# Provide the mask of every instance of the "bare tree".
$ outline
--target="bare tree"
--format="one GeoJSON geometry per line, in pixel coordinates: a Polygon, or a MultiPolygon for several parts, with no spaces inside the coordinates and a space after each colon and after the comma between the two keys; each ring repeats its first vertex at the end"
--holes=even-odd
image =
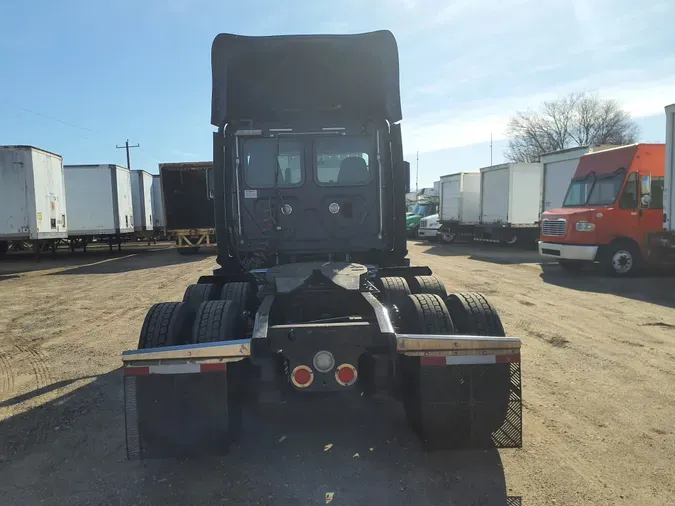
{"type": "Polygon", "coordinates": [[[611,100],[602,100],[596,94],[582,93],[572,93],[559,99],[544,102],[536,112],[531,110],[516,113],[510,120],[507,129],[509,145],[504,157],[513,162],[537,162],[543,153],[579,146],[599,144],[610,144],[623,145],[636,142],[639,135],[639,129],[628,112],[622,110],[618,102],[611,100]]]}

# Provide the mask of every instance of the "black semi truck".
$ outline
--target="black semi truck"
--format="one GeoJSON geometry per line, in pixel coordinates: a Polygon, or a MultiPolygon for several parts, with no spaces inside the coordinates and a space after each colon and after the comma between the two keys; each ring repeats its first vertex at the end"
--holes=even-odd
{"type": "Polygon", "coordinates": [[[447,294],[444,285],[426,266],[411,266],[407,257],[405,193],[409,191],[409,165],[403,160],[397,41],[388,30],[352,35],[245,37],[226,33],[216,36],[212,49],[212,124],[214,128],[213,193],[219,268],[188,286],[182,302],[160,302],[148,310],[137,349],[123,353],[127,444],[129,458],[224,453],[242,429],[242,416],[251,404],[303,402],[332,395],[354,398],[387,395],[402,402],[409,424],[428,448],[521,447],[520,338],[506,336],[495,308],[479,293],[447,294]]]}

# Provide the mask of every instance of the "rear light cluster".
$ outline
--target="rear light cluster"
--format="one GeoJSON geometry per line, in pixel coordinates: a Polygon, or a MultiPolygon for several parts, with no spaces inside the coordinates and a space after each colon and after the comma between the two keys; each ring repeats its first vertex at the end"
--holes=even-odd
{"type": "MultiPolygon", "coordinates": [[[[358,375],[357,369],[353,365],[345,363],[335,367],[335,360],[333,354],[327,351],[318,351],[313,358],[313,366],[316,371],[323,373],[327,373],[335,368],[335,380],[342,386],[347,387],[352,385],[356,382],[358,375]]],[[[314,382],[314,373],[313,369],[305,365],[298,365],[291,371],[291,382],[298,388],[307,388],[314,382]]]]}

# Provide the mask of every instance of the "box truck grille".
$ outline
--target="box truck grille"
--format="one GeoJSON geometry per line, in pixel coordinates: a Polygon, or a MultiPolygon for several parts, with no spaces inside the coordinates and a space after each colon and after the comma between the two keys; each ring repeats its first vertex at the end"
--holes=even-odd
{"type": "Polygon", "coordinates": [[[542,235],[547,236],[564,236],[566,232],[567,224],[567,220],[563,219],[552,220],[550,219],[543,219],[542,222],[542,235]]]}

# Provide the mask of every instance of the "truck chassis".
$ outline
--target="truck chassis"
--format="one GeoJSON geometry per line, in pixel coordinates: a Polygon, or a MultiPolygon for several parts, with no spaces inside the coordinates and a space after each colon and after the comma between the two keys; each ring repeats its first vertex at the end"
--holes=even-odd
{"type": "Polygon", "coordinates": [[[520,365],[520,338],[505,336],[498,314],[481,293],[447,294],[442,282],[425,267],[379,268],[346,262],[305,262],[272,267],[229,276],[204,276],[187,289],[182,302],[165,302],[153,305],[145,319],[137,349],[123,353],[127,452],[129,459],[225,453],[242,428],[242,415],[247,405],[288,403],[299,397],[320,393],[325,395],[388,396],[402,402],[408,423],[427,449],[521,447],[522,437],[520,365]]]}

